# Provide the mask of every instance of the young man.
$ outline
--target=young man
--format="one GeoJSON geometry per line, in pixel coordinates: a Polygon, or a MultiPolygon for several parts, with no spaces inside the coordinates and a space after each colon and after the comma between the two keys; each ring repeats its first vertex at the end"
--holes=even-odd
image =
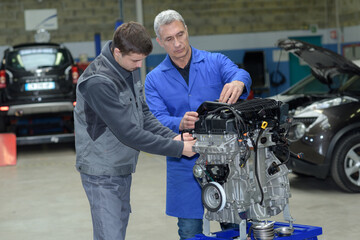
{"type": "MultiPolygon", "coordinates": [[[[145,89],[146,99],[150,109],[160,122],[177,133],[185,129],[192,129],[198,119],[197,108],[205,101],[218,101],[233,104],[240,98],[245,99],[250,91],[251,80],[249,74],[243,70],[222,54],[203,51],[190,46],[187,28],[183,18],[179,13],[173,10],[166,10],[157,15],[154,22],[154,29],[157,36],[156,40],[166,51],[168,56],[162,62],[146,76],[145,89]]],[[[191,172],[197,157],[190,158],[186,157],[178,158],[169,156],[167,160],[167,198],[166,213],[171,216],[178,217],[178,222],[180,239],[193,238],[195,234],[202,233],[202,222],[204,211],[201,198],[201,188],[191,172]]]]}
{"type": "MultiPolygon", "coordinates": [[[[175,141],[171,139],[180,140],[180,136],[163,126],[150,112],[143,98],[142,87],[139,70],[145,57],[152,51],[151,37],[142,25],[134,22],[129,22],[121,25],[114,33],[113,41],[109,41],[103,48],[101,53],[87,68],[79,79],[76,92],[77,96],[77,102],[74,112],[75,125],[76,167],[81,175],[82,182],[90,204],[93,224],[94,239],[119,240],[124,240],[130,212],[130,198],[131,174],[135,172],[139,151],[145,151],[150,153],[178,157],[182,155],[193,156],[192,147],[195,141],[175,141]]],[[[191,136],[187,136],[185,140],[191,140],[191,136]]]]}

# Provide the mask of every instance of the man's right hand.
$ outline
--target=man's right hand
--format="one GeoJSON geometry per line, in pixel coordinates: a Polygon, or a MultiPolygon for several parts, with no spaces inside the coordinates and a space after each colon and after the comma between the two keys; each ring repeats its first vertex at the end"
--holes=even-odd
{"type": "Polygon", "coordinates": [[[193,141],[184,141],[184,146],[183,150],[182,155],[189,157],[191,157],[197,153],[193,152],[192,147],[195,144],[196,140],[191,140],[193,141]]]}
{"type": "Polygon", "coordinates": [[[195,122],[199,119],[198,117],[198,113],[196,112],[186,112],[180,123],[179,127],[179,131],[181,131],[187,129],[194,129],[195,127],[195,122]]]}

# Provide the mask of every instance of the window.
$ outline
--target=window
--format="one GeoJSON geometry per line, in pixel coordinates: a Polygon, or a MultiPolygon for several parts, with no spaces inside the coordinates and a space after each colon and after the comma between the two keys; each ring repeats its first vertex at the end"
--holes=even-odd
{"type": "Polygon", "coordinates": [[[339,73],[335,75],[334,74],[331,78],[332,82],[329,87],[328,85],[323,83],[312,75],[309,75],[304,79],[297,84],[295,85],[286,92],[285,93],[286,95],[301,94],[324,94],[329,93],[334,91],[337,92],[337,90],[343,86],[347,83],[349,79],[353,79],[356,75],[339,73]]]}
{"type": "Polygon", "coordinates": [[[17,69],[21,69],[26,71],[30,71],[38,68],[45,67],[53,67],[60,66],[64,64],[69,64],[68,54],[67,56],[66,50],[54,48],[40,48],[30,48],[22,49],[15,51],[9,53],[8,60],[9,67],[17,69]]]}

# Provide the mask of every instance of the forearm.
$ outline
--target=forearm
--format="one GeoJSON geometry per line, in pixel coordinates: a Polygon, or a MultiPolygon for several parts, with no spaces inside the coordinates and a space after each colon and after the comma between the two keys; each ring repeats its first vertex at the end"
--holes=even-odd
{"type": "Polygon", "coordinates": [[[83,94],[86,102],[95,114],[96,116],[100,118],[120,142],[132,148],[150,153],[177,157],[181,156],[183,149],[183,143],[178,141],[174,141],[159,135],[155,135],[151,132],[147,131],[140,127],[140,124],[133,121],[131,116],[134,114],[134,110],[131,104],[127,104],[126,102],[122,103],[112,86],[100,83],[98,83],[83,89],[83,94]]]}
{"type": "Polygon", "coordinates": [[[248,96],[250,92],[251,88],[252,81],[250,76],[249,73],[242,69],[240,69],[241,71],[235,76],[233,81],[239,81],[243,83],[244,85],[243,91],[240,97],[242,99],[246,99],[248,96]]]}
{"type": "Polygon", "coordinates": [[[143,104],[144,122],[144,130],[150,131],[155,134],[158,135],[160,135],[167,138],[174,138],[177,134],[169,128],[161,123],[150,111],[146,103],[143,104]]]}
{"type": "Polygon", "coordinates": [[[149,109],[154,116],[159,120],[161,124],[169,128],[173,131],[177,133],[179,132],[179,127],[182,117],[172,116],[171,116],[165,103],[161,96],[159,94],[156,88],[149,82],[152,81],[147,79],[147,81],[145,84],[146,101],[149,109]]]}

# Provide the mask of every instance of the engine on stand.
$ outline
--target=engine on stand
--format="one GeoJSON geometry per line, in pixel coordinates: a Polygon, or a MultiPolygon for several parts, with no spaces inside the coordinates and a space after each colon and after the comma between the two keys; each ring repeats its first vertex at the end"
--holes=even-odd
{"type": "Polygon", "coordinates": [[[288,175],[289,171],[285,164],[274,155],[275,148],[287,148],[285,136],[286,132],[288,106],[281,102],[271,99],[254,99],[236,103],[232,105],[216,102],[205,102],[198,108],[199,118],[192,133],[197,140],[192,150],[200,154],[193,169],[193,173],[202,188],[202,202],[206,209],[205,218],[211,221],[239,224],[239,240],[247,239],[247,224],[252,223],[251,229],[256,239],[274,239],[274,222],[268,222],[269,218],[283,212],[284,220],[289,222],[289,227],[282,230],[291,234],[293,227],[293,221],[289,209],[289,200],[291,196],[288,175]]]}

